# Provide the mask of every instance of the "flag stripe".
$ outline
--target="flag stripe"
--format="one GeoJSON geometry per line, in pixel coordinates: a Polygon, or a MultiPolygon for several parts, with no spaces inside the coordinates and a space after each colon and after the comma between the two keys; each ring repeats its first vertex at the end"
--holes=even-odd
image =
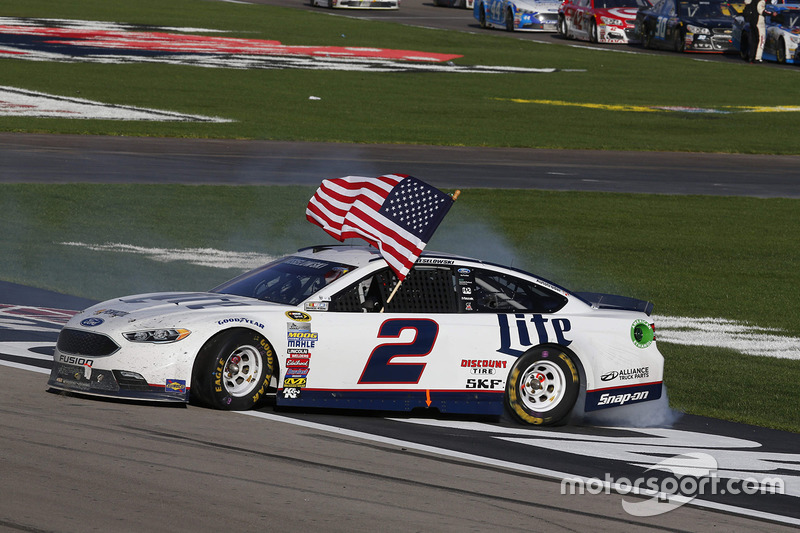
{"type": "Polygon", "coordinates": [[[379,249],[383,257],[402,281],[427,245],[425,238],[429,238],[453,202],[444,200],[447,196],[436,189],[410,176],[395,174],[373,178],[354,176],[324,180],[308,204],[306,214],[307,220],[321,227],[330,235],[340,241],[350,238],[360,238],[379,249]]]}

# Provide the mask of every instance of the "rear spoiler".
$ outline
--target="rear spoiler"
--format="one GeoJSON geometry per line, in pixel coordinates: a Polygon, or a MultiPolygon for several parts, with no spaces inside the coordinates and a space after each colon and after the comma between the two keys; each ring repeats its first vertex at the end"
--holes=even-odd
{"type": "Polygon", "coordinates": [[[642,312],[650,316],[655,305],[651,302],[623,296],[588,292],[573,293],[573,294],[584,300],[594,307],[602,309],[614,309],[635,311],[642,312]]]}

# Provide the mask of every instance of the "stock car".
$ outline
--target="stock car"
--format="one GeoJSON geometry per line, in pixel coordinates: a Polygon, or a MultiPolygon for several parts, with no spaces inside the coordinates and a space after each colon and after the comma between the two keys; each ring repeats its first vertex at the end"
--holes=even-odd
{"type": "Polygon", "coordinates": [[[481,28],[503,28],[509,31],[527,31],[556,32],[558,13],[561,0],[474,0],[473,17],[479,21],[481,28]]]}
{"type": "Polygon", "coordinates": [[[735,12],[725,0],[660,0],[651,8],[641,8],[637,14],[635,24],[639,38],[646,48],[658,48],[683,52],[725,53],[734,50],[732,42],[733,16],[735,12]]]}
{"type": "MultiPolygon", "coordinates": [[[[767,4],[764,15],[765,19],[766,37],[762,55],[762,59],[782,63],[800,63],[800,5],[773,5],[767,4]]],[[[749,61],[751,57],[749,37],[750,25],[742,16],[736,16],[734,21],[732,39],[734,48],[740,52],[742,58],[749,61]]]]}
{"type": "Polygon", "coordinates": [[[399,9],[400,0],[312,0],[312,5],[316,7],[340,8],[355,9],[399,9]]]}
{"type": "Polygon", "coordinates": [[[649,0],[565,0],[559,9],[558,18],[558,33],[565,38],[587,40],[594,43],[631,43],[636,41],[634,33],[634,22],[638,9],[651,6],[649,0]]]}
{"type": "Polygon", "coordinates": [[[663,358],[656,346],[651,302],[597,293],[574,293],[544,279],[517,269],[450,254],[424,252],[390,300],[398,279],[376,249],[367,246],[323,245],[304,249],[232,279],[207,292],[174,292],[143,294],[112,299],[93,306],[74,316],[59,333],[48,387],[52,390],[136,400],[193,403],[223,410],[245,410],[260,406],[266,399],[278,406],[321,407],[391,411],[433,410],[437,412],[500,416],[506,409],[523,423],[547,425],[565,421],[581,392],[585,411],[657,400],[662,394],[663,358]]]}

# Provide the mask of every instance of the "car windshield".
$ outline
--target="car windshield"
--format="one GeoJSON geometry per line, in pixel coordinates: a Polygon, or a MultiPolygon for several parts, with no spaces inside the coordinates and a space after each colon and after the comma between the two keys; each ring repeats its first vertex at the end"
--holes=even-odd
{"type": "Polygon", "coordinates": [[[596,0],[595,4],[595,8],[605,9],[625,7],[635,8],[648,7],[652,4],[646,0],[596,0]]]}
{"type": "Polygon", "coordinates": [[[794,28],[800,26],[800,13],[796,12],[784,12],[775,14],[772,18],[772,22],[788,28],[794,28]]]}
{"type": "Polygon", "coordinates": [[[303,301],[333,281],[355,268],[353,266],[332,262],[293,256],[289,256],[237,277],[211,290],[210,292],[236,295],[255,298],[265,301],[290,305],[295,305],[303,301]]]}
{"type": "Polygon", "coordinates": [[[724,15],[723,14],[720,2],[680,2],[680,14],[682,17],[697,18],[719,17],[724,15]]]}

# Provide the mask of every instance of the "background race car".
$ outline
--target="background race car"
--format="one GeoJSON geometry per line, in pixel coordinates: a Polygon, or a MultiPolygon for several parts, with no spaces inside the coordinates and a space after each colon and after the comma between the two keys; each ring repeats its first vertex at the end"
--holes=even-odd
{"type": "MultiPolygon", "coordinates": [[[[794,64],[800,62],[800,5],[782,4],[784,5],[767,5],[765,12],[766,37],[762,56],[763,60],[794,64]]],[[[740,52],[742,58],[749,61],[752,56],[750,33],[750,24],[741,16],[736,16],[734,21],[732,37],[733,47],[740,52]]]]}
{"type": "Polygon", "coordinates": [[[636,41],[636,36],[634,32],[634,22],[638,9],[651,6],[649,0],[566,0],[559,8],[558,31],[563,37],[587,40],[596,43],[627,43],[636,41]]]}
{"type": "Polygon", "coordinates": [[[504,28],[508,31],[556,31],[558,12],[560,1],[548,0],[479,0],[474,3],[473,15],[479,21],[482,28],[493,27],[504,28]]]}
{"type": "Polygon", "coordinates": [[[641,8],[637,14],[635,25],[639,38],[646,48],[658,48],[682,52],[686,51],[699,52],[725,52],[734,50],[731,39],[733,24],[733,14],[737,11],[726,2],[719,0],[661,0],[651,8],[641,8]]]}
{"type": "Polygon", "coordinates": [[[320,7],[338,8],[361,9],[399,9],[399,0],[313,0],[313,5],[320,7]]]}

